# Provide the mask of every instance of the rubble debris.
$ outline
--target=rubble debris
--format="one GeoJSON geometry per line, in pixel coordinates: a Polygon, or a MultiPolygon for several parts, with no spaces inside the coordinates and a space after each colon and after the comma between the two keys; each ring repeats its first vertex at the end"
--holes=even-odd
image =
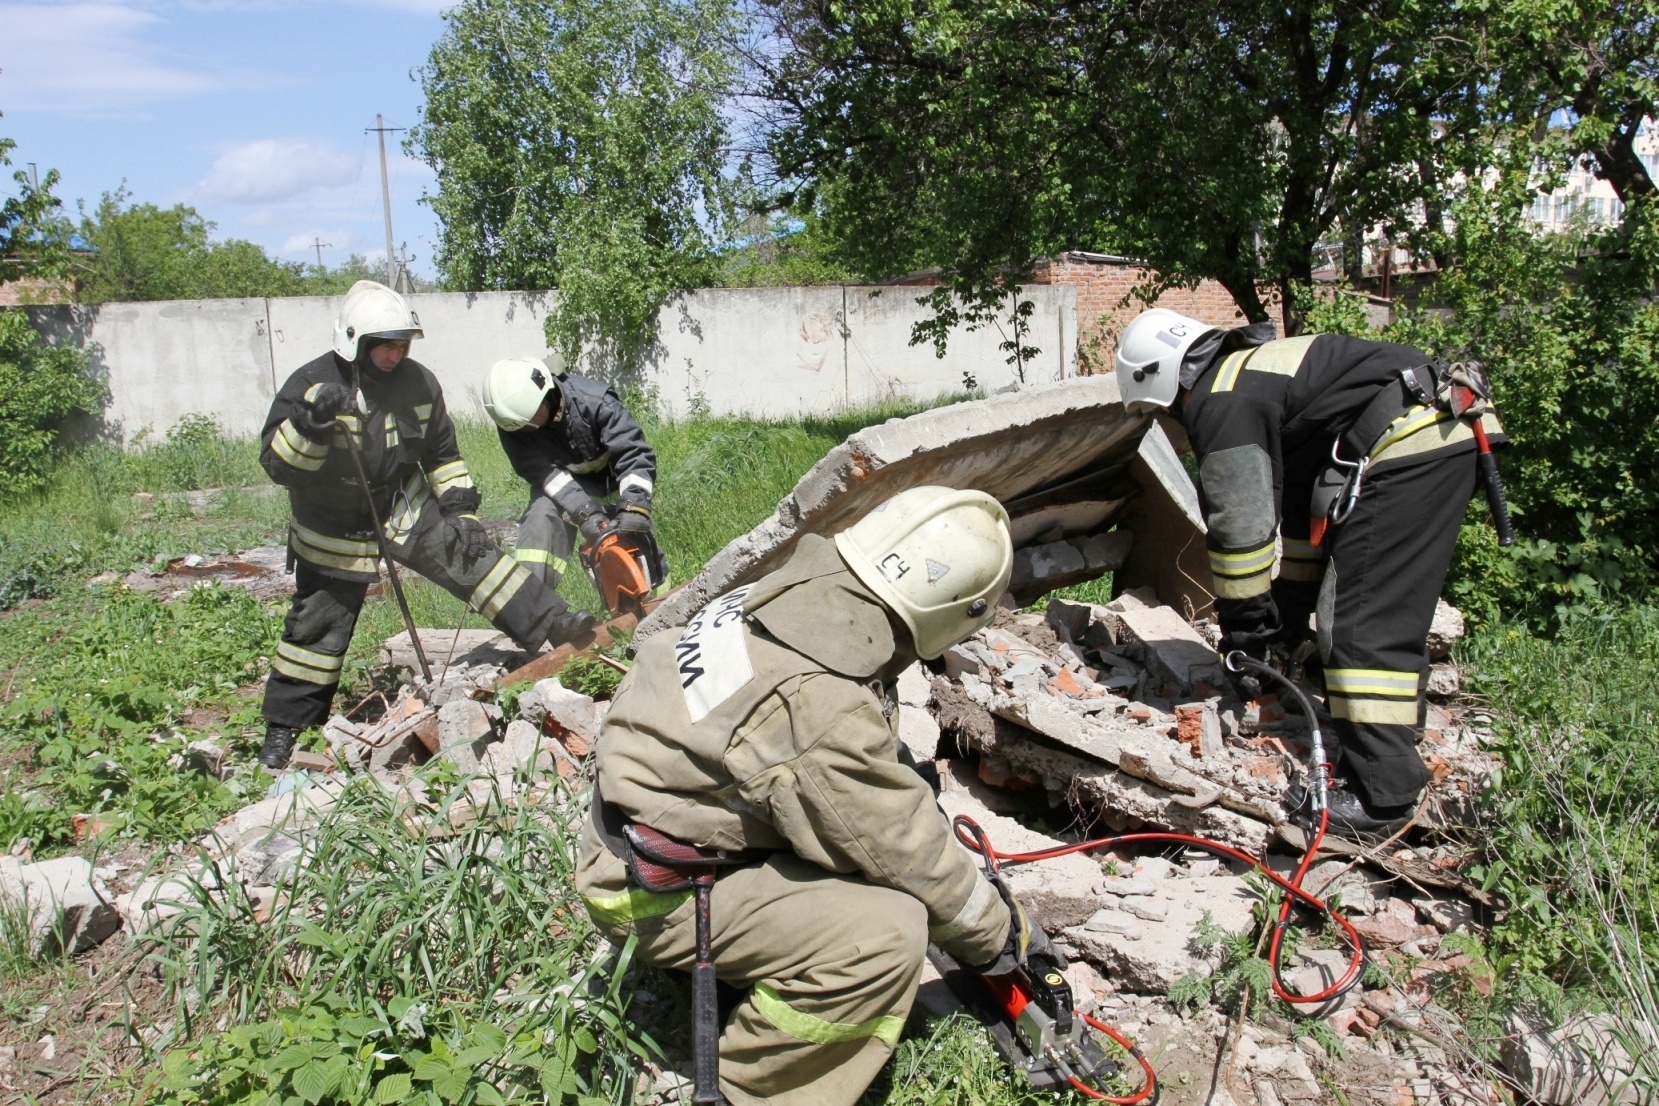
{"type": "Polygon", "coordinates": [[[567,752],[577,760],[589,754],[597,738],[599,722],[595,700],[588,696],[566,688],[555,677],[539,681],[519,698],[518,707],[521,718],[544,733],[557,739],[567,752]]]}
{"type": "MultiPolygon", "coordinates": [[[[158,571],[140,570],[128,573],[120,579],[129,590],[160,593],[169,601],[188,592],[191,588],[210,581],[217,581],[227,587],[240,587],[263,599],[286,597],[292,592],[293,584],[287,573],[287,549],[281,546],[261,546],[232,555],[214,556],[191,554],[157,563],[158,571]]],[[[99,577],[98,582],[113,582],[113,577],[99,577]]]]}
{"type": "MultiPolygon", "coordinates": [[[[1072,854],[1039,864],[1023,865],[1005,869],[1013,893],[1046,931],[1056,932],[1079,925],[1098,909],[1096,889],[1104,875],[1098,862],[1080,854],[1072,854]]],[[[1002,852],[1022,852],[1056,848],[1065,843],[1034,831],[1012,818],[995,813],[980,804],[965,789],[942,792],[938,801],[949,819],[965,814],[979,824],[1002,852]]]]}
{"type": "Polygon", "coordinates": [[[1090,534],[1023,547],[1016,552],[1009,587],[1015,605],[1021,607],[1056,589],[1085,582],[1124,567],[1135,536],[1125,529],[1102,534],[1090,534]]]}
{"type": "MultiPolygon", "coordinates": [[[[438,757],[451,761],[462,775],[470,775],[479,772],[486,745],[494,738],[493,721],[489,705],[463,698],[451,700],[438,710],[438,757]]],[[[496,707],[495,713],[498,718],[501,712],[496,707]]]]}
{"type": "Polygon", "coordinates": [[[30,957],[36,959],[58,954],[73,955],[96,947],[120,929],[120,917],[89,861],[79,857],[63,857],[29,864],[17,857],[0,855],[0,907],[7,924],[23,924],[30,957]]]}
{"type": "Polygon", "coordinates": [[[1500,1049],[1505,1072],[1528,1100],[1547,1106],[1602,1106],[1646,1101],[1641,1090],[1628,1081],[1635,1066],[1608,1018],[1582,1014],[1555,1028],[1537,1026],[1520,1013],[1512,1012],[1507,1021],[1508,1033],[1500,1049]]]}
{"type": "Polygon", "coordinates": [[[1431,661],[1439,662],[1448,659],[1452,650],[1465,636],[1465,621],[1460,611],[1442,598],[1438,600],[1427,639],[1427,651],[1431,661]]]}
{"type": "MultiPolygon", "coordinates": [[[[509,670],[519,667],[531,658],[506,635],[492,629],[416,629],[436,678],[446,669],[468,670],[488,666],[509,670]]],[[[418,660],[407,630],[384,641],[381,651],[382,664],[418,671],[418,660]]]]}

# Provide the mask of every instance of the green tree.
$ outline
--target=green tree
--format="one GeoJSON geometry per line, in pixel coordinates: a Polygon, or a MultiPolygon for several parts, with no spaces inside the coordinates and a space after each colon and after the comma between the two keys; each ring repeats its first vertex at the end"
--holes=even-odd
{"type": "Polygon", "coordinates": [[[214,225],[186,204],[163,208],[147,203],[132,203],[124,187],[106,195],[90,215],[83,213],[79,230],[90,251],[80,270],[80,298],[85,302],[284,296],[305,294],[308,290],[303,266],[271,259],[258,244],[242,240],[211,241],[214,225]]]}
{"type": "Polygon", "coordinates": [[[655,347],[657,310],[676,292],[715,283],[719,269],[718,247],[734,206],[735,185],[726,171],[729,138],[722,111],[735,71],[726,43],[734,15],[727,0],[465,0],[445,13],[447,28],[421,73],[426,101],[410,144],[437,171],[438,191],[427,199],[440,221],[438,264],[448,286],[470,289],[559,289],[547,326],[549,342],[572,354],[585,345],[626,368],[640,364],[655,347]]]}
{"type": "Polygon", "coordinates": [[[77,348],[46,344],[19,309],[0,310],[0,498],[8,498],[41,486],[47,478],[64,422],[77,415],[95,414],[101,407],[102,390],[85,375],[85,354],[77,348]]]}
{"type": "MultiPolygon", "coordinates": [[[[62,232],[61,220],[55,215],[62,203],[52,192],[59,179],[59,173],[53,168],[36,184],[25,171],[17,170],[11,174],[17,194],[0,199],[0,284],[22,278],[51,279],[62,276],[67,266],[67,235],[62,232]]],[[[11,153],[16,147],[15,141],[0,136],[0,169],[11,166],[11,153]]]]}
{"type": "Polygon", "coordinates": [[[754,214],[747,219],[745,241],[725,254],[720,279],[722,285],[728,287],[798,286],[839,283],[855,280],[857,275],[835,258],[836,244],[827,239],[821,219],[809,213],[804,220],[754,214]]]}
{"type": "MultiPolygon", "coordinates": [[[[851,266],[873,277],[936,265],[945,271],[950,291],[971,302],[996,305],[1039,258],[1064,249],[1106,250],[1146,258],[1167,285],[1218,279],[1252,321],[1262,319],[1309,279],[1320,242],[1385,228],[1405,236],[1436,217],[1447,178],[1474,156],[1463,121],[1472,112],[1478,75],[1468,62],[1461,8],[1408,0],[1091,0],[1082,4],[1052,0],[768,0],[776,40],[788,45],[763,67],[759,91],[776,112],[774,153],[778,174],[821,211],[851,266]]],[[[1287,330],[1300,325],[1287,306],[1287,330]]]]}

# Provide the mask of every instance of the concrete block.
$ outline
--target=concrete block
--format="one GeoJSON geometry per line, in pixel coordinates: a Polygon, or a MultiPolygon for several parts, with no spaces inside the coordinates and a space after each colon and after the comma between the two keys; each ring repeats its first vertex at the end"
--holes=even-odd
{"type": "Polygon", "coordinates": [[[1169,607],[1113,612],[1118,641],[1128,640],[1143,646],[1147,666],[1154,678],[1170,684],[1178,695],[1190,695],[1200,682],[1216,687],[1225,686],[1225,675],[1215,652],[1204,638],[1182,617],[1169,607]]]}
{"type": "Polygon", "coordinates": [[[1441,933],[1449,933],[1469,928],[1473,922],[1473,909],[1470,903],[1461,899],[1448,899],[1421,897],[1412,900],[1412,905],[1424,921],[1435,926],[1441,933]]]}
{"type": "Polygon", "coordinates": [[[1504,1070],[1528,1099],[1546,1106],[1604,1106],[1648,1101],[1642,1090],[1629,1082],[1635,1066],[1608,1019],[1598,1016],[1578,1016],[1558,1027],[1538,1026],[1517,1012],[1508,1015],[1508,1034],[1500,1047],[1504,1070]]]}
{"type": "Polygon", "coordinates": [[[454,763],[464,775],[480,771],[481,760],[487,745],[493,737],[493,730],[489,716],[483,704],[469,699],[455,699],[445,704],[438,712],[440,756],[454,763]]]}
{"type": "MultiPolygon", "coordinates": [[[[1041,863],[1007,869],[1010,887],[1038,924],[1051,933],[1082,923],[1099,908],[1093,889],[1102,876],[1099,863],[1078,853],[1041,863]]],[[[962,813],[972,818],[984,829],[995,847],[1004,852],[1023,852],[1056,847],[1064,843],[1031,830],[1015,820],[992,812],[964,791],[951,790],[939,795],[939,804],[948,820],[962,813]]]]}
{"type": "Polygon", "coordinates": [[[494,776],[509,775],[527,770],[537,774],[553,771],[556,763],[554,753],[544,746],[552,743],[550,739],[544,737],[537,727],[521,718],[509,723],[502,741],[488,746],[482,761],[484,770],[494,776]]]}
{"type": "Polygon", "coordinates": [[[1461,671],[1457,666],[1450,664],[1433,664],[1430,668],[1426,689],[1427,696],[1432,699],[1445,700],[1455,698],[1461,691],[1461,671]]]}
{"type": "Polygon", "coordinates": [[[1083,556],[1088,571],[1098,574],[1119,569],[1126,563],[1134,541],[1134,534],[1127,530],[1118,530],[1103,534],[1088,535],[1072,540],[1083,556]]]}
{"type": "Polygon", "coordinates": [[[538,728],[544,733],[556,736],[573,756],[580,758],[589,752],[597,738],[598,722],[595,701],[589,696],[567,689],[555,677],[537,681],[519,700],[520,717],[538,728]]]}
{"type": "MultiPolygon", "coordinates": [[[[666,600],[638,629],[636,641],[685,623],[696,610],[733,586],[758,578],[780,563],[803,533],[832,534],[845,528],[897,492],[925,484],[980,489],[1006,503],[1088,473],[1109,472],[1134,457],[1150,420],[1125,412],[1110,374],[1024,387],[1016,392],[942,407],[861,430],[831,451],[803,477],[770,517],[719,552],[696,578],[666,600]]],[[[1132,504],[1142,488],[1126,473],[1111,486],[1090,491],[1093,499],[1132,504]]],[[[1120,506],[1092,528],[1105,529],[1129,506],[1120,506]]]]}
{"type": "Polygon", "coordinates": [[[1427,640],[1427,652],[1432,661],[1442,661],[1448,658],[1452,650],[1465,636],[1465,622],[1461,612],[1443,599],[1438,599],[1427,640]]]}
{"type": "Polygon", "coordinates": [[[900,704],[924,709],[930,696],[931,672],[919,661],[901,672],[897,681],[897,693],[900,704]]]}
{"type": "Polygon", "coordinates": [[[1197,925],[1205,913],[1229,932],[1244,932],[1253,925],[1250,909],[1253,899],[1243,880],[1225,873],[1199,879],[1180,881],[1161,881],[1154,896],[1112,899],[1111,905],[1091,916],[1084,925],[1065,930],[1065,936],[1121,990],[1141,993],[1164,994],[1180,979],[1189,974],[1209,975],[1216,966],[1214,955],[1201,956],[1191,942],[1197,925]]]}
{"type": "MultiPolygon", "coordinates": [[[[1350,953],[1344,950],[1329,949],[1325,950],[1304,950],[1298,955],[1302,965],[1288,972],[1288,981],[1295,994],[1311,996],[1327,990],[1343,977],[1349,967],[1350,953]]],[[[1363,988],[1356,986],[1343,994],[1317,1006],[1304,1005],[1297,1008],[1308,1016],[1324,1018],[1341,1011],[1353,1010],[1360,1007],[1364,993],[1363,988]]]]}
{"type": "Polygon", "coordinates": [[[121,920],[113,902],[85,858],[69,856],[27,865],[15,857],[0,856],[0,907],[9,925],[13,920],[26,926],[30,955],[36,959],[61,952],[72,956],[98,946],[120,928],[121,920]]]}
{"type": "Polygon", "coordinates": [[[901,703],[898,708],[900,741],[918,761],[929,762],[937,757],[940,739],[940,727],[931,714],[923,708],[910,706],[901,703]]]}
{"type": "MultiPolygon", "coordinates": [[[[530,659],[530,655],[517,647],[510,638],[494,629],[461,629],[458,636],[455,629],[419,629],[420,640],[435,678],[447,668],[452,672],[484,665],[492,665],[510,670],[530,659]]],[[[381,660],[387,666],[408,668],[418,673],[418,660],[406,630],[387,639],[382,645],[381,660]]]]}

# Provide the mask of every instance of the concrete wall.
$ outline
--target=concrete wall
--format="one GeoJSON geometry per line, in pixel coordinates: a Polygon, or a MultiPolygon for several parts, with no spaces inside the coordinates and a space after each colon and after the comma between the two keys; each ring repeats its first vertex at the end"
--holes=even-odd
{"type": "MultiPolygon", "coordinates": [[[[832,287],[704,290],[664,307],[657,354],[637,383],[654,387],[666,412],[680,416],[703,404],[713,412],[780,416],[833,411],[890,397],[928,398],[963,388],[966,375],[990,391],[1014,381],[996,329],[954,333],[945,359],[908,344],[912,324],[926,315],[913,288],[832,287]]],[[[103,430],[113,439],[129,443],[145,431],[159,435],[188,413],[208,413],[233,434],[257,432],[276,389],[292,371],[330,348],[339,298],[300,298],[28,307],[25,311],[50,340],[84,347],[111,391],[103,430]]],[[[429,293],[410,297],[427,335],[415,345],[414,356],[438,374],[453,412],[483,418],[478,392],[483,372],[498,358],[546,353],[542,323],[551,300],[548,293],[429,293]]],[[[1075,375],[1077,294],[1069,285],[1028,288],[1035,306],[1028,342],[1042,351],[1025,369],[1032,383],[1075,375]]]]}

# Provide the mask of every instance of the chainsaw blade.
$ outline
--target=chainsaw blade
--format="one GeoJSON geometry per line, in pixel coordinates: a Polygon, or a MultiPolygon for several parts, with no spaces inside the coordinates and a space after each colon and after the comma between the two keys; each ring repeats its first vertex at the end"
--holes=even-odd
{"type": "MultiPolygon", "coordinates": [[[[1027,1035],[1002,1006],[980,975],[965,967],[937,946],[929,944],[928,958],[952,993],[986,1030],[997,1053],[1017,1071],[1034,1090],[1070,1090],[1069,1074],[1054,1057],[1032,1052],[1027,1041],[1027,1035]]],[[[1070,1031],[1060,1043],[1065,1065],[1083,1081],[1099,1086],[1118,1072],[1118,1066],[1107,1054],[1081,1017],[1072,1017],[1070,1031]]],[[[1033,1003],[1029,1009],[1035,1014],[1038,1010],[1033,1003]]]]}

